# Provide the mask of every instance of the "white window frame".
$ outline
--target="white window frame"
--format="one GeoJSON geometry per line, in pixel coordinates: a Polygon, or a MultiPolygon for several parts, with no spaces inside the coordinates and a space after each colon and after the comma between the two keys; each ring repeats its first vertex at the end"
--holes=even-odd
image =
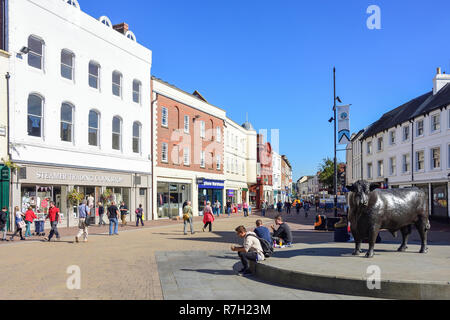
{"type": "Polygon", "coordinates": [[[97,110],[93,109],[92,108],[89,112],[88,119],[88,145],[92,147],[100,147],[100,114],[97,110]],[[97,138],[96,145],[91,145],[89,141],[89,132],[91,129],[95,129],[96,131],[96,136],[97,138]],[[91,127],[89,123],[90,121],[90,115],[91,113],[95,113],[97,116],[97,128],[91,127]]]}
{"type": "Polygon", "coordinates": [[[112,120],[112,142],[111,149],[114,150],[118,151],[122,151],[123,147],[122,146],[123,124],[123,120],[122,118],[118,116],[114,116],[112,120]],[[114,120],[117,119],[120,121],[120,131],[118,132],[114,132],[114,120]],[[114,138],[113,140],[114,135],[118,135],[119,137],[119,149],[115,149],[114,146],[114,138]]]}
{"type": "Polygon", "coordinates": [[[424,119],[421,119],[416,122],[416,137],[420,137],[424,136],[425,128],[425,123],[424,119]],[[422,132],[423,133],[419,134],[419,128],[420,130],[419,124],[423,125],[422,126],[421,128],[422,132]]]}
{"type": "Polygon", "coordinates": [[[415,171],[417,172],[421,172],[425,170],[425,165],[426,161],[425,154],[425,150],[417,150],[415,153],[415,171]],[[419,153],[423,154],[423,161],[422,168],[419,168],[419,153]]]}
{"type": "Polygon", "coordinates": [[[142,151],[141,146],[142,127],[142,124],[139,122],[135,121],[133,124],[132,133],[132,148],[133,153],[137,154],[141,154],[142,151]],[[134,149],[134,140],[137,139],[138,141],[138,150],[137,153],[134,149]],[[134,133],[134,128],[136,124],[138,127],[138,136],[135,136],[134,133]]]}
{"type": "Polygon", "coordinates": [[[377,140],[377,152],[382,152],[384,148],[384,138],[382,137],[378,137],[377,140]]]}
{"type": "Polygon", "coordinates": [[[187,115],[185,115],[184,118],[184,133],[189,134],[190,132],[190,117],[187,115]]]}
{"type": "Polygon", "coordinates": [[[134,79],[132,85],[132,101],[137,104],[141,105],[142,101],[142,82],[136,79],[134,79]],[[138,91],[135,91],[135,84],[138,84],[138,91]],[[138,101],[135,101],[135,94],[138,98],[138,101]]]}
{"type": "Polygon", "coordinates": [[[410,127],[409,125],[407,126],[403,126],[402,129],[402,134],[403,142],[409,141],[410,137],[410,127]],[[406,134],[407,132],[407,137],[406,138],[406,134]],[[407,128],[407,131],[406,130],[407,128]]]}
{"type": "Polygon", "coordinates": [[[60,134],[60,138],[61,142],[66,143],[74,143],[74,112],[75,108],[73,104],[67,102],[63,102],[61,105],[60,112],[60,127],[61,131],[60,134]],[[62,127],[63,123],[70,125],[71,129],[71,132],[70,141],[63,140],[62,137],[62,127]],[[71,122],[66,121],[62,119],[62,109],[65,104],[71,108],[71,115],[72,119],[71,122]]]}
{"type": "Polygon", "coordinates": [[[216,168],[217,170],[221,170],[221,155],[217,155],[216,158],[216,168]]]}
{"type": "Polygon", "coordinates": [[[396,131],[394,130],[395,131],[390,131],[389,134],[389,142],[391,146],[395,145],[396,143],[396,131]]]}
{"type": "Polygon", "coordinates": [[[383,160],[379,160],[378,162],[377,160],[377,171],[378,177],[384,177],[384,162],[383,160]],[[381,163],[381,167],[380,165],[381,163]]]}
{"type": "Polygon", "coordinates": [[[442,165],[442,156],[441,147],[439,146],[435,146],[437,147],[432,147],[430,150],[430,164],[431,170],[437,170],[441,169],[442,165]],[[435,150],[439,150],[439,166],[435,167],[434,164],[434,156],[433,151],[435,150]]]}
{"type": "Polygon", "coordinates": [[[438,132],[440,132],[441,128],[441,115],[440,113],[436,113],[431,115],[430,116],[430,130],[431,134],[438,132]],[[436,124],[434,121],[437,117],[438,121],[436,124]],[[437,125],[437,126],[435,129],[434,126],[437,125]]]}
{"type": "Polygon", "coordinates": [[[411,167],[411,157],[409,153],[402,155],[402,173],[405,174],[410,173],[411,167]],[[407,168],[405,168],[408,163],[409,169],[405,170],[407,168]],[[409,160],[407,164],[406,160],[408,156],[409,160]]]}
{"type": "Polygon", "coordinates": [[[366,143],[366,147],[367,149],[366,151],[367,155],[371,155],[373,150],[372,141],[370,141],[366,143]]]}
{"type": "Polygon", "coordinates": [[[389,160],[389,164],[390,176],[392,176],[396,175],[397,168],[396,157],[391,157],[389,160]]]}
{"type": "Polygon", "coordinates": [[[71,51],[67,49],[62,49],[61,51],[61,59],[60,64],[61,62],[61,67],[60,74],[63,79],[74,82],[75,80],[75,54],[71,51]],[[71,66],[68,65],[63,63],[62,58],[63,58],[62,55],[65,53],[71,56],[71,60],[72,64],[71,66]],[[71,79],[65,77],[64,78],[62,70],[63,68],[64,67],[71,70],[71,79]]]}
{"type": "Polygon", "coordinates": [[[189,166],[190,164],[190,151],[188,147],[184,147],[183,150],[183,162],[184,166],[189,166]]]}
{"type": "Polygon", "coordinates": [[[44,138],[44,105],[45,101],[44,97],[40,95],[35,93],[31,93],[28,97],[27,102],[27,123],[30,116],[35,117],[40,119],[40,136],[36,136],[30,135],[28,129],[29,129],[27,124],[27,137],[42,139],[44,138]],[[29,100],[31,96],[34,96],[39,98],[41,102],[41,114],[40,116],[32,114],[29,113],[29,100]]]}
{"type": "Polygon", "coordinates": [[[93,89],[96,90],[100,91],[100,81],[101,69],[101,65],[98,63],[94,61],[90,61],[88,67],[88,86],[93,89]],[[90,69],[91,65],[97,67],[98,75],[93,75],[91,72],[90,74],[90,69]],[[92,87],[90,83],[90,79],[92,78],[94,78],[98,81],[96,81],[97,87],[92,87]]]}
{"type": "Polygon", "coordinates": [[[206,137],[205,128],[205,121],[200,121],[200,138],[204,138],[206,137]]]}
{"type": "Polygon", "coordinates": [[[200,166],[201,168],[205,168],[206,167],[205,158],[205,151],[201,151],[200,156],[200,166]]]}
{"type": "Polygon", "coordinates": [[[367,176],[368,180],[373,179],[373,177],[372,173],[373,167],[372,163],[367,163],[367,176]]]}
{"type": "Polygon", "coordinates": [[[166,163],[168,163],[168,143],[163,142],[162,144],[161,151],[161,162],[166,163]]]}
{"type": "Polygon", "coordinates": [[[115,96],[121,98],[123,97],[123,74],[119,71],[115,70],[112,74],[112,90],[113,96],[115,96]],[[119,77],[119,79],[120,83],[118,84],[114,82],[114,77],[118,75],[119,77]],[[118,86],[119,91],[119,95],[118,95],[114,93],[114,89],[117,88],[118,86]]]}
{"type": "Polygon", "coordinates": [[[168,127],[168,108],[164,107],[162,107],[161,112],[161,125],[164,127],[168,127]]]}
{"type": "Polygon", "coordinates": [[[447,153],[448,151],[447,157],[447,161],[448,169],[450,169],[450,144],[448,144],[447,147],[447,153]]]}
{"type": "Polygon", "coordinates": [[[27,64],[31,67],[38,70],[44,71],[44,65],[45,59],[44,61],[45,51],[45,43],[43,39],[39,37],[34,35],[30,35],[28,38],[28,48],[29,48],[27,64]],[[31,38],[41,43],[41,54],[38,53],[31,50],[31,45],[30,47],[29,42],[31,38]],[[38,68],[30,64],[30,57],[38,57],[40,60],[40,68],[38,68]]]}
{"type": "Polygon", "coordinates": [[[220,143],[222,138],[220,137],[222,136],[221,131],[221,127],[216,127],[216,141],[220,143]]]}

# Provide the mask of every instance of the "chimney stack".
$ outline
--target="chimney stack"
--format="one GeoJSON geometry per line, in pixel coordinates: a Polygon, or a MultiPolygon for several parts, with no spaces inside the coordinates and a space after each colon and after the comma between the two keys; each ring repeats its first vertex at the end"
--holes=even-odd
{"type": "Polygon", "coordinates": [[[113,29],[123,34],[124,35],[128,32],[129,28],[128,24],[124,23],[120,23],[120,24],[115,25],[114,24],[113,29]]]}
{"type": "Polygon", "coordinates": [[[433,88],[433,93],[434,95],[438,93],[443,87],[449,83],[450,83],[450,75],[443,73],[442,75],[442,71],[440,67],[437,68],[437,73],[434,79],[433,80],[434,85],[433,88]]]}

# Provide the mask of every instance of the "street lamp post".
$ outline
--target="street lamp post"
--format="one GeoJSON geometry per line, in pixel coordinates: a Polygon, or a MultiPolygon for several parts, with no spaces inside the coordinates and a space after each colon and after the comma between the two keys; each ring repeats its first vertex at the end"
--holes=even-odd
{"type": "Polygon", "coordinates": [[[334,198],[334,209],[335,217],[337,217],[337,144],[336,140],[337,140],[336,134],[337,130],[337,120],[336,99],[337,101],[336,94],[336,69],[334,66],[333,70],[333,74],[334,96],[333,106],[334,116],[334,198]]]}

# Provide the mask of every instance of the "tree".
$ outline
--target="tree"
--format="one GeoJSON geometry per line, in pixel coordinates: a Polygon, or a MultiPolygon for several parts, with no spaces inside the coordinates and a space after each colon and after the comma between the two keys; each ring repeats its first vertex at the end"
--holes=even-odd
{"type": "Polygon", "coordinates": [[[334,161],[329,158],[327,158],[322,161],[324,162],[320,164],[319,169],[320,173],[319,178],[320,183],[325,187],[329,189],[334,189],[334,161]]]}

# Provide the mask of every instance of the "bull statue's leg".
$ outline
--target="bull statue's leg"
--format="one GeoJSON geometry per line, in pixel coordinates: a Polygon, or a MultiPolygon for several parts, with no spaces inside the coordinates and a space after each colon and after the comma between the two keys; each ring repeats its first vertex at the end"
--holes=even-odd
{"type": "Polygon", "coordinates": [[[430,225],[429,221],[427,217],[421,217],[415,224],[421,238],[421,244],[422,242],[420,253],[424,253],[424,254],[428,253],[427,239],[427,235],[429,228],[430,230],[430,225]]]}
{"type": "Polygon", "coordinates": [[[403,239],[402,243],[398,250],[398,252],[404,252],[408,249],[407,245],[408,241],[408,239],[412,231],[411,226],[410,224],[409,226],[403,227],[401,230],[402,235],[403,239]]]}
{"type": "Polygon", "coordinates": [[[352,226],[351,229],[352,234],[354,238],[355,244],[355,249],[352,255],[357,256],[362,253],[361,246],[362,240],[357,229],[356,228],[352,226]]]}
{"type": "Polygon", "coordinates": [[[366,258],[373,258],[374,256],[374,250],[376,241],[378,237],[380,231],[380,227],[379,225],[375,225],[370,229],[369,236],[369,250],[366,255],[366,258]]]}

